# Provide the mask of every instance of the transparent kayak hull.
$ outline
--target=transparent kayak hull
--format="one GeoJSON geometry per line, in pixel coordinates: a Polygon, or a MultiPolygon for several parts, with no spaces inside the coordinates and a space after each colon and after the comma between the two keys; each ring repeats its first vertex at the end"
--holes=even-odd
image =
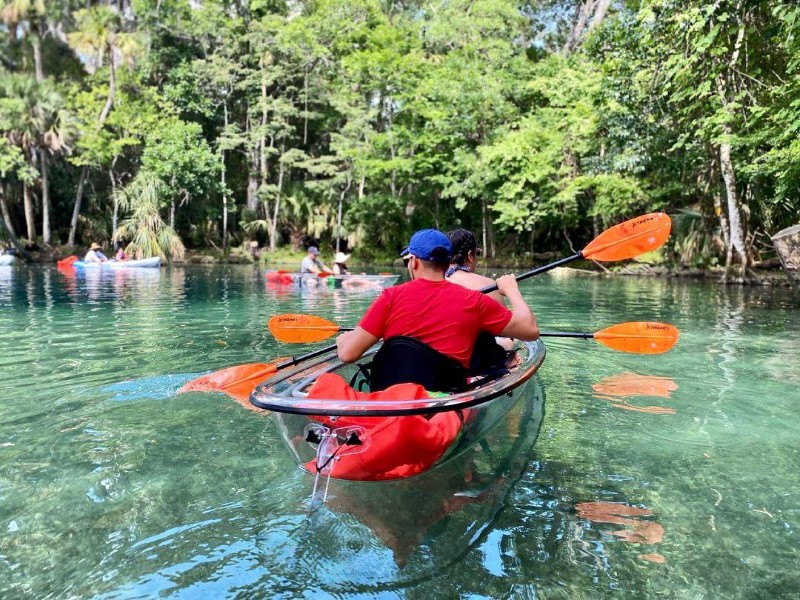
{"type": "Polygon", "coordinates": [[[390,287],[396,283],[399,278],[399,274],[355,275],[332,275],[322,278],[315,274],[307,274],[296,272],[268,271],[265,276],[268,283],[280,285],[290,285],[336,289],[352,290],[381,289],[390,287]]]}
{"type": "Polygon", "coordinates": [[[341,363],[334,350],[313,360],[279,373],[255,388],[249,400],[256,406],[271,411],[284,441],[299,465],[311,473],[352,480],[387,480],[411,477],[433,469],[459,455],[485,436],[505,415],[525,392],[526,386],[544,360],[545,350],[543,342],[521,343],[509,363],[509,373],[497,379],[475,383],[475,387],[465,392],[424,398],[380,400],[308,399],[308,390],[317,378],[326,373],[337,373],[359,390],[363,381],[356,365],[341,363]]]}

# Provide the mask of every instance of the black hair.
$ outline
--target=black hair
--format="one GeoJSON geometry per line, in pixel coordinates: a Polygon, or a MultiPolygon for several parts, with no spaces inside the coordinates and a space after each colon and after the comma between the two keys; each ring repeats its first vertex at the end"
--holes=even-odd
{"type": "Polygon", "coordinates": [[[475,252],[477,249],[477,242],[473,233],[468,230],[459,228],[449,232],[447,234],[452,246],[452,252],[451,263],[462,265],[466,262],[466,258],[470,251],[475,252]]]}

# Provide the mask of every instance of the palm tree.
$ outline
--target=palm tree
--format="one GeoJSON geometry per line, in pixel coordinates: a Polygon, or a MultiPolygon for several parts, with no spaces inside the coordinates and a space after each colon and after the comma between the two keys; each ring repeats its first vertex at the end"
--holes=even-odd
{"type": "Polygon", "coordinates": [[[36,81],[44,81],[41,51],[41,18],[45,15],[46,9],[44,0],[13,0],[5,3],[0,11],[0,18],[6,26],[11,36],[15,38],[18,27],[21,22],[28,21],[32,36],[31,41],[33,52],[36,81]]]}
{"type": "MultiPolygon", "coordinates": [[[[6,73],[0,77],[0,99],[2,106],[0,112],[4,117],[1,131],[10,142],[21,150],[32,173],[41,174],[42,181],[43,241],[47,244],[51,242],[49,185],[47,168],[49,155],[65,152],[73,134],[69,114],[65,111],[63,99],[49,80],[38,82],[30,75],[6,73]],[[39,173],[35,169],[35,160],[38,159],[39,173]]],[[[31,242],[36,238],[35,214],[30,192],[31,180],[22,179],[23,193],[28,238],[31,242]]]]}
{"type": "Polygon", "coordinates": [[[112,238],[114,242],[127,242],[126,252],[141,258],[159,256],[163,259],[171,258],[182,259],[185,251],[182,241],[172,228],[166,224],[159,214],[159,207],[164,197],[168,195],[168,190],[164,182],[152,174],[143,170],[127,185],[115,194],[121,210],[130,212],[129,216],[121,221],[120,225],[114,233],[112,238]]]}
{"type": "MultiPolygon", "coordinates": [[[[116,92],[116,70],[121,62],[132,60],[139,47],[135,35],[123,31],[120,15],[108,6],[99,5],[86,9],[79,10],[75,12],[76,30],[67,36],[70,46],[85,59],[86,69],[92,72],[107,62],[109,70],[109,84],[107,98],[95,125],[97,131],[101,130],[113,106],[116,92]]],[[[84,165],[80,175],[69,233],[68,244],[74,245],[83,192],[88,174],[88,165],[84,165]]]]}

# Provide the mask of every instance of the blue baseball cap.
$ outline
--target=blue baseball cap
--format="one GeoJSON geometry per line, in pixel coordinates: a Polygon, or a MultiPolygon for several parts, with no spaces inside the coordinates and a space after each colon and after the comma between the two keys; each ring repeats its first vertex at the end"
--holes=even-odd
{"type": "Polygon", "coordinates": [[[452,246],[450,241],[444,233],[434,229],[426,229],[418,231],[412,236],[408,245],[401,253],[401,257],[412,255],[422,260],[440,263],[445,263],[449,262],[452,254],[452,246]]]}
{"type": "Polygon", "coordinates": [[[319,255],[320,253],[317,247],[314,246],[310,246],[307,251],[308,252],[315,255],[319,255]]]}

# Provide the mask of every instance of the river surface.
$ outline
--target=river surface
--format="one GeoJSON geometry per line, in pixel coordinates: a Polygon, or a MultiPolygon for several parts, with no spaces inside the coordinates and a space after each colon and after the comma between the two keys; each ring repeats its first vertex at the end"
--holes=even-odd
{"type": "Polygon", "coordinates": [[[482,445],[429,475],[399,483],[360,484],[332,481],[327,503],[309,501],[314,479],[295,465],[272,420],[220,394],[174,394],[192,375],[236,364],[307,352],[320,346],[283,346],[274,341],[265,327],[269,316],[287,312],[317,314],[345,326],[355,324],[375,294],[266,286],[263,272],[254,267],[198,267],[76,276],[50,267],[0,267],[0,597],[194,598],[225,597],[591,598],[601,596],[707,598],[798,597],[800,587],[800,309],[789,289],[727,287],[670,280],[544,275],[520,285],[545,331],[595,331],[620,321],[653,320],[672,322],[682,333],[672,352],[657,356],[620,354],[589,340],[547,340],[548,357],[522,399],[482,445]]]}

